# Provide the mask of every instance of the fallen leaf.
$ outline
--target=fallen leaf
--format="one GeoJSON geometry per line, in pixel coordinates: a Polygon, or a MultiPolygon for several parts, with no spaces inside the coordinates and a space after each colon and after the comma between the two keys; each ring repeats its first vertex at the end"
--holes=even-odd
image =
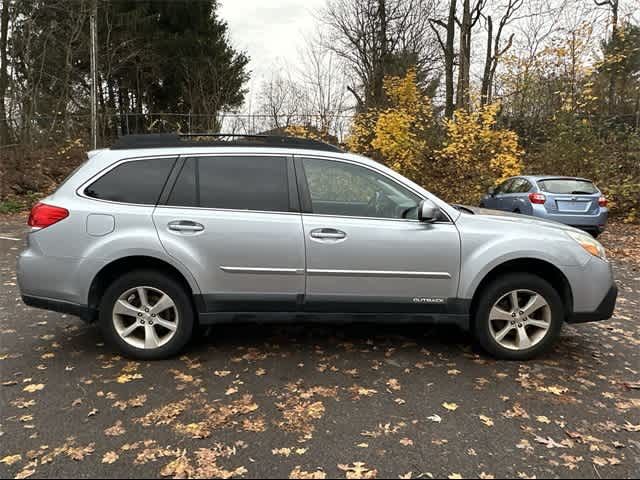
{"type": "Polygon", "coordinates": [[[376,478],[377,474],[377,470],[375,469],[371,470],[367,468],[363,462],[354,462],[353,465],[345,464],[338,464],[338,468],[343,471],[344,471],[347,479],[371,479],[376,478]]]}
{"type": "Polygon", "coordinates": [[[289,479],[317,480],[322,480],[326,478],[326,473],[320,470],[312,472],[303,471],[300,466],[296,466],[289,474],[289,479]]]}
{"type": "Polygon", "coordinates": [[[405,446],[413,446],[414,444],[413,440],[405,437],[398,442],[402,445],[405,446]]]}
{"type": "Polygon", "coordinates": [[[123,435],[127,431],[123,428],[122,423],[122,421],[118,420],[115,425],[106,429],[105,430],[104,432],[106,436],[114,437],[123,435]]]}
{"type": "Polygon", "coordinates": [[[4,463],[8,466],[10,466],[16,463],[22,459],[22,457],[19,453],[15,455],[10,455],[0,459],[0,463],[4,463]]]}
{"type": "Polygon", "coordinates": [[[494,421],[489,417],[482,415],[479,416],[479,417],[483,424],[488,427],[493,427],[494,425],[494,421]]]}
{"type": "Polygon", "coordinates": [[[44,384],[31,384],[27,386],[22,390],[28,393],[34,393],[38,391],[40,391],[44,389],[44,384]]]}
{"type": "Polygon", "coordinates": [[[119,455],[115,452],[111,451],[106,453],[103,457],[102,462],[104,464],[112,464],[119,459],[119,455]]]}

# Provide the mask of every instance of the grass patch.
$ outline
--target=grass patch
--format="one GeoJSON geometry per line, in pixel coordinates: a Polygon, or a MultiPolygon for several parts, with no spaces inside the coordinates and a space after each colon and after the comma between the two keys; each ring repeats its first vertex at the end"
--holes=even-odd
{"type": "Polygon", "coordinates": [[[25,203],[15,199],[7,199],[9,200],[0,201],[0,214],[9,214],[18,213],[26,209],[25,203]]]}
{"type": "Polygon", "coordinates": [[[5,198],[4,200],[0,199],[0,215],[5,214],[14,214],[27,211],[41,198],[43,197],[43,193],[32,192],[26,193],[28,194],[18,196],[14,195],[5,198]]]}

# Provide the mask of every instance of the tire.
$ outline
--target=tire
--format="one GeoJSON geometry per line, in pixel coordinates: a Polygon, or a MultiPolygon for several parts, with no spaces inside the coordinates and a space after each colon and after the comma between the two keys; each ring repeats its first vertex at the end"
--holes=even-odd
{"type": "Polygon", "coordinates": [[[549,350],[557,340],[564,322],[564,307],[559,294],[547,281],[535,275],[524,273],[511,273],[497,278],[487,285],[480,294],[473,320],[473,334],[480,345],[486,352],[499,359],[521,361],[534,358],[549,350]],[[513,314],[513,297],[511,293],[516,291],[518,307],[515,318],[513,314]],[[531,316],[520,314],[530,301],[532,306],[530,310],[531,316]],[[506,335],[500,341],[498,337],[506,331],[506,335]],[[533,304],[534,294],[539,296],[533,304]],[[539,298],[547,304],[544,306],[539,298]],[[532,305],[542,305],[537,308],[532,305]]]}
{"type": "Polygon", "coordinates": [[[99,306],[99,323],[105,339],[126,357],[142,360],[157,360],[171,357],[179,353],[191,339],[195,322],[192,301],[185,288],[172,277],[155,270],[137,270],[125,274],[117,279],[106,289],[99,306]],[[157,303],[161,297],[163,302],[157,303]],[[143,295],[147,302],[142,301],[143,295]]]}

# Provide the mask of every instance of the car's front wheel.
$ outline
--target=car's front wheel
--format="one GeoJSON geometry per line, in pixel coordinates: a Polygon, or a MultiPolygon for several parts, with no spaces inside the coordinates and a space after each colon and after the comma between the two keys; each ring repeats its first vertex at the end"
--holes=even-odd
{"type": "Polygon", "coordinates": [[[537,356],[548,350],[559,336],[564,319],[564,308],[559,294],[546,280],[534,275],[522,273],[501,276],[490,283],[483,291],[475,309],[474,333],[482,348],[497,358],[509,360],[526,360],[537,356]]]}
{"type": "Polygon", "coordinates": [[[191,301],[183,286],[173,278],[153,270],[141,270],[125,274],[110,285],[104,294],[100,306],[100,324],[105,338],[126,356],[138,359],[149,360],[166,358],[177,354],[191,338],[194,324],[194,314],[191,301]]]}

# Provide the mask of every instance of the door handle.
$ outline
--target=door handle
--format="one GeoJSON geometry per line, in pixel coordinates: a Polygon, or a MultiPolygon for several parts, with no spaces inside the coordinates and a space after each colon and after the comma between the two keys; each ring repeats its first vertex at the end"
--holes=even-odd
{"type": "Polygon", "coordinates": [[[203,231],[205,227],[201,224],[196,222],[190,221],[173,221],[168,224],[168,228],[173,231],[180,232],[199,232],[203,231]]]}
{"type": "Polygon", "coordinates": [[[346,233],[340,230],[335,229],[331,228],[322,228],[320,229],[316,229],[310,232],[310,237],[317,239],[331,239],[335,240],[342,239],[346,238],[346,233]]]}

